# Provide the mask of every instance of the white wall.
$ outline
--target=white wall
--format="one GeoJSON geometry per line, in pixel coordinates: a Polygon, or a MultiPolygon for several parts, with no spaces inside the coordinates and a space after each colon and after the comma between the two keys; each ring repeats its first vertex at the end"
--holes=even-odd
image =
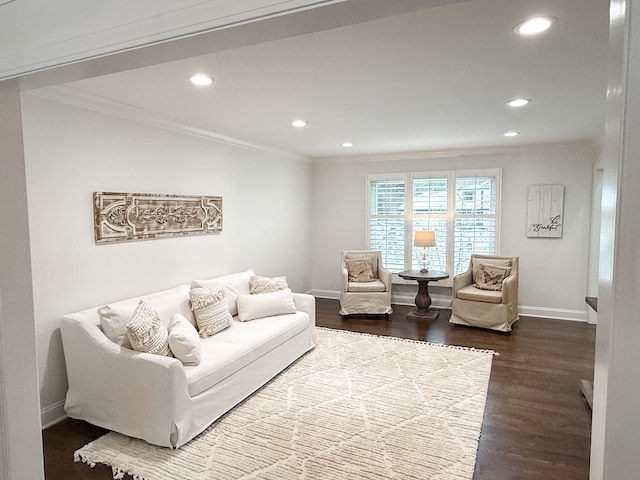
{"type": "Polygon", "coordinates": [[[520,257],[519,305],[523,314],[582,320],[587,320],[585,298],[587,286],[591,200],[592,167],[597,158],[597,148],[589,145],[548,145],[525,148],[496,150],[492,152],[459,152],[447,156],[422,153],[364,157],[318,159],[314,165],[314,180],[312,246],[312,284],[315,291],[336,295],[339,290],[339,259],[341,249],[366,248],[366,174],[373,173],[441,170],[446,169],[502,168],[502,202],[500,254],[520,257]],[[564,215],[564,230],[562,239],[526,238],[527,186],[535,184],[563,184],[565,188],[564,215]]]}
{"type": "Polygon", "coordinates": [[[23,98],[25,150],[33,274],[34,304],[43,424],[57,419],[61,413],[67,385],[59,322],[62,314],[120,299],[168,288],[195,278],[206,278],[251,268],[263,275],[287,275],[293,290],[309,290],[309,216],[311,197],[311,165],[303,159],[231,146],[136,123],[27,94],[23,98]],[[107,191],[221,195],[223,199],[223,230],[221,234],[111,244],[95,246],[93,234],[92,191],[107,191]]]}

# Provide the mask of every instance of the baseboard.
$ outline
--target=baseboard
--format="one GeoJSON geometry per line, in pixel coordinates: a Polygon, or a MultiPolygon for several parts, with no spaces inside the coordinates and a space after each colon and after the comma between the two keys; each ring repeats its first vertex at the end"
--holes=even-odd
{"type": "Polygon", "coordinates": [[[518,311],[520,315],[561,320],[577,321],[586,323],[588,320],[588,314],[586,310],[579,310],[559,309],[543,307],[524,306],[520,305],[518,311]]]}
{"type": "Polygon", "coordinates": [[[41,424],[43,430],[63,420],[67,417],[64,407],[65,402],[66,401],[62,400],[42,409],[41,410],[41,424]]]}
{"type": "MultiPolygon", "coordinates": [[[[518,309],[519,314],[523,316],[530,316],[534,317],[583,322],[588,322],[588,312],[586,310],[574,310],[543,307],[524,306],[520,305],[518,309]]],[[[443,295],[431,294],[432,306],[436,308],[451,308],[451,296],[443,295]]],[[[340,291],[313,289],[308,292],[318,298],[339,299],[340,295],[340,291]]],[[[400,305],[414,305],[415,296],[398,294],[392,294],[392,303],[400,305]]]]}

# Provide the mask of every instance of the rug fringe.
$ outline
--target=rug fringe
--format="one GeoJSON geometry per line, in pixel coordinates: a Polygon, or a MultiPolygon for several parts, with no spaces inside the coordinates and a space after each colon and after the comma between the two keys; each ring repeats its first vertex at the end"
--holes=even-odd
{"type": "Polygon", "coordinates": [[[358,336],[366,336],[383,338],[392,340],[433,346],[453,349],[477,352],[490,354],[499,357],[499,353],[493,350],[487,349],[480,349],[472,347],[461,346],[444,344],[418,340],[401,338],[400,337],[376,335],[367,333],[355,332],[347,330],[334,329],[316,326],[316,330],[322,330],[330,332],[336,332],[345,333],[358,336]]]}
{"type": "MultiPolygon", "coordinates": [[[[134,474],[129,472],[124,469],[113,466],[111,466],[114,480],[123,480],[126,474],[131,475],[134,480],[147,480],[142,475],[134,474]]],[[[77,451],[74,454],[74,462],[76,463],[81,462],[86,464],[92,468],[96,466],[97,462],[93,461],[86,455],[77,451]]]]}

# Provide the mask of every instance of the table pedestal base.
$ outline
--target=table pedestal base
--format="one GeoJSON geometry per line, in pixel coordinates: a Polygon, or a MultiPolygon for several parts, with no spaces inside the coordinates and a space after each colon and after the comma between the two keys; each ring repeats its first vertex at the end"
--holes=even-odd
{"type": "Polygon", "coordinates": [[[413,320],[434,320],[438,317],[439,313],[437,310],[431,309],[421,309],[415,306],[411,311],[407,313],[406,318],[413,320]]]}

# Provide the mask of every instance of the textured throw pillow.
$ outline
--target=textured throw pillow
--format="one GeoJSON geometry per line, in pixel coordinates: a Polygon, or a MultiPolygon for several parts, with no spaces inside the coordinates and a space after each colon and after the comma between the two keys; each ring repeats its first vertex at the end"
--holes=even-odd
{"type": "Polygon", "coordinates": [[[296,309],[292,296],[291,289],[286,289],[273,292],[270,292],[257,295],[238,295],[237,301],[238,305],[238,317],[240,321],[247,321],[272,316],[295,313],[296,309]]]}
{"type": "Polygon", "coordinates": [[[237,309],[236,298],[238,294],[249,294],[249,279],[256,273],[251,269],[243,272],[231,274],[207,280],[192,280],[190,288],[210,286],[223,289],[225,298],[231,315],[237,315],[237,309]]]}
{"type": "Polygon", "coordinates": [[[126,327],[127,335],[131,344],[133,349],[137,351],[160,355],[171,356],[171,352],[169,348],[167,328],[163,325],[157,312],[150,306],[141,299],[126,327]]]}
{"type": "Polygon", "coordinates": [[[509,273],[509,268],[500,267],[482,264],[479,264],[475,283],[476,287],[483,290],[500,291],[502,290],[502,283],[509,273]]]}
{"type": "Polygon", "coordinates": [[[286,276],[274,277],[250,276],[250,294],[258,294],[282,290],[287,289],[288,285],[286,280],[286,276]]]}
{"type": "Polygon", "coordinates": [[[199,365],[201,361],[201,341],[197,330],[184,316],[179,313],[175,313],[172,318],[169,327],[169,346],[173,355],[185,365],[199,365]]]}
{"type": "Polygon", "coordinates": [[[203,338],[209,337],[230,326],[232,318],[227,304],[224,297],[224,292],[221,288],[209,287],[199,287],[190,289],[190,296],[194,315],[196,319],[199,335],[203,338]]]}
{"type": "Polygon", "coordinates": [[[374,280],[379,278],[378,271],[378,258],[376,253],[359,253],[349,252],[346,257],[346,259],[351,260],[369,260],[371,263],[374,280]]]}
{"type": "Polygon", "coordinates": [[[358,259],[354,260],[350,259],[345,259],[345,262],[350,282],[370,282],[375,280],[373,273],[371,261],[370,259],[358,259]]]}

